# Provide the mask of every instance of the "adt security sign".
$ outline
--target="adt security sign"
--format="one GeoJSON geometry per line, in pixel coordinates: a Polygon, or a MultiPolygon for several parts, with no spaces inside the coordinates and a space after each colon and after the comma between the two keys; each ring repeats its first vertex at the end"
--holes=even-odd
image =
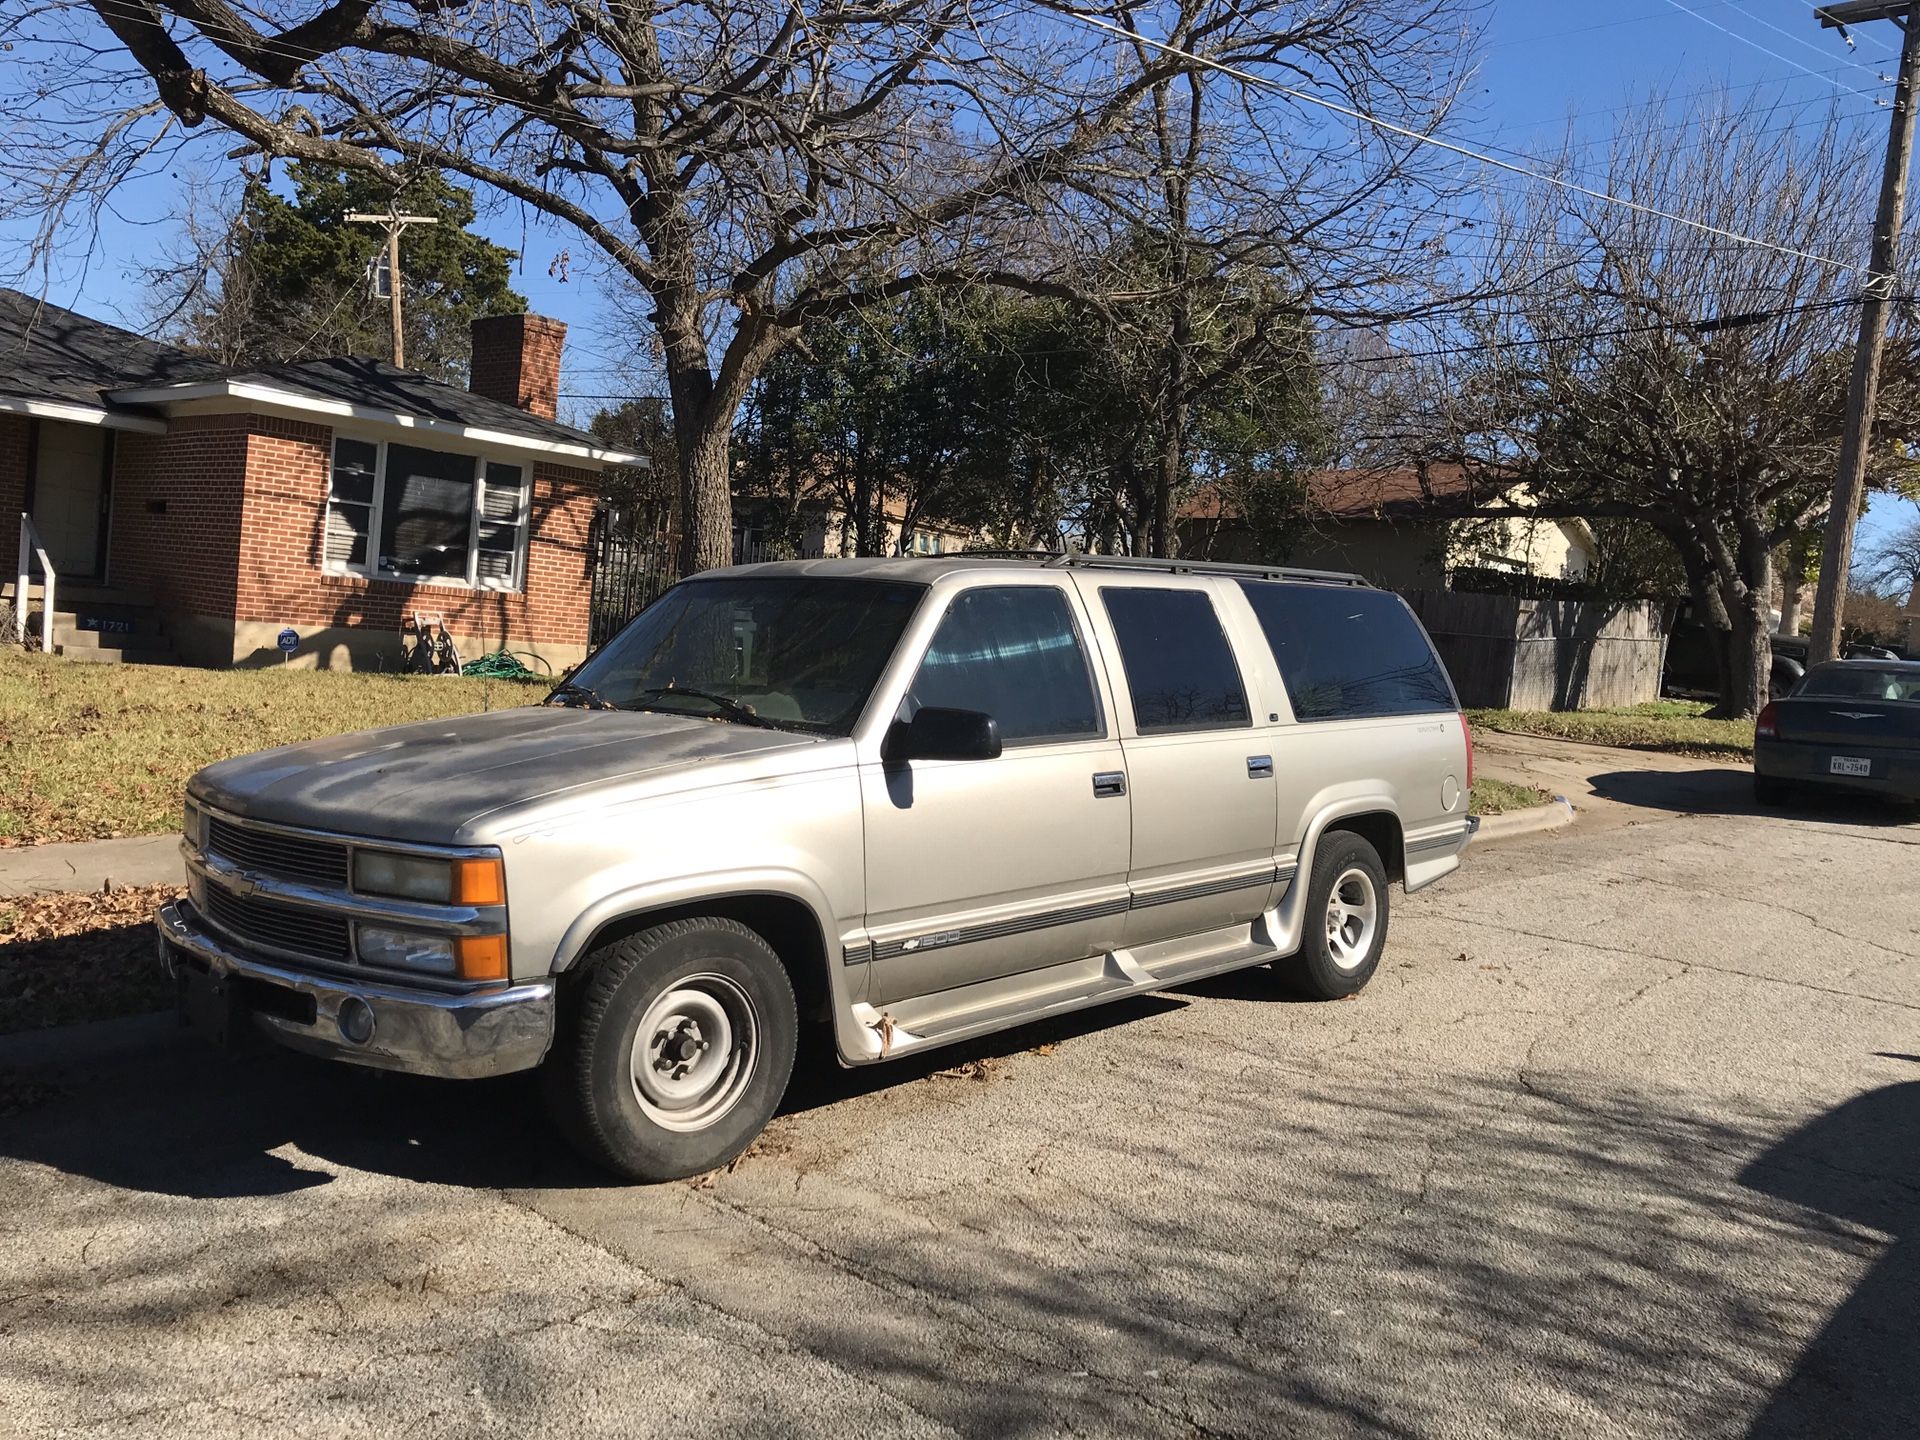
{"type": "Polygon", "coordinates": [[[283,663],[288,663],[293,652],[297,650],[300,642],[298,632],[293,627],[286,627],[279,632],[277,639],[278,646],[283,654],[283,663]]]}

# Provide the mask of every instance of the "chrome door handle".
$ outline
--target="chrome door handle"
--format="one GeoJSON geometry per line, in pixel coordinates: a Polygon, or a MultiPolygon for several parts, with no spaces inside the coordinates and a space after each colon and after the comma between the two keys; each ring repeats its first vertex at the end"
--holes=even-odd
{"type": "Polygon", "coordinates": [[[1247,757],[1246,765],[1249,778],[1272,778],[1274,772],[1273,761],[1271,755],[1256,755],[1247,757]]]}
{"type": "Polygon", "coordinates": [[[1126,778],[1124,772],[1095,772],[1092,777],[1093,792],[1096,798],[1122,796],[1126,795],[1126,778]]]}

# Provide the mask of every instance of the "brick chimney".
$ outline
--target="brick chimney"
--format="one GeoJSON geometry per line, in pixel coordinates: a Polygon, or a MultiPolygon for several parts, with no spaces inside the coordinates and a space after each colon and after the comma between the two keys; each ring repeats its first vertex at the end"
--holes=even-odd
{"type": "Polygon", "coordinates": [[[482,317],[472,322],[471,392],[520,408],[544,419],[556,419],[562,350],[567,327],[564,322],[529,313],[482,317]]]}

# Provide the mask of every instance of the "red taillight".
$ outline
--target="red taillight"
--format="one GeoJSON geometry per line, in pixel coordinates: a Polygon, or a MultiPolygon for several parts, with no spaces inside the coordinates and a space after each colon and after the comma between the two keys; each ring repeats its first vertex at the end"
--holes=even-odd
{"type": "Polygon", "coordinates": [[[1474,782],[1474,750],[1470,728],[1464,712],[1460,712],[1459,718],[1463,737],[1466,747],[1466,787],[1470,791],[1474,782]]]}
{"type": "Polygon", "coordinates": [[[1777,739],[1777,723],[1776,706],[1772,703],[1767,703],[1759,713],[1755,722],[1755,739],[1777,739]]]}

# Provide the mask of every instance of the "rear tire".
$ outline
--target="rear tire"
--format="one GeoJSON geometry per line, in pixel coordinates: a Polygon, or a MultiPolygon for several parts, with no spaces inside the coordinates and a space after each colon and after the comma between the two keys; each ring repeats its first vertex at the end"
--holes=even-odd
{"type": "Polygon", "coordinates": [[[1387,933],[1389,917],[1388,883],[1381,859],[1370,843],[1353,832],[1336,830],[1324,833],[1316,847],[1303,914],[1302,949],[1278,966],[1292,989],[1309,998],[1331,1000],[1344,998],[1360,991],[1375,972],[1387,933]]]}
{"type": "Polygon", "coordinates": [[[1776,778],[1755,774],[1753,786],[1754,798],[1757,805],[1773,808],[1784,807],[1792,799],[1793,791],[1788,782],[1776,778]]]}
{"type": "Polygon", "coordinates": [[[588,1158],[633,1181],[652,1182],[683,1178],[727,1164],[747,1148],[774,1114],[793,1068],[798,1028],[794,991],[784,964],[760,935],[734,920],[703,916],[656,926],[603,946],[587,958],[588,970],[544,1069],[548,1100],[564,1132],[588,1158]]]}

